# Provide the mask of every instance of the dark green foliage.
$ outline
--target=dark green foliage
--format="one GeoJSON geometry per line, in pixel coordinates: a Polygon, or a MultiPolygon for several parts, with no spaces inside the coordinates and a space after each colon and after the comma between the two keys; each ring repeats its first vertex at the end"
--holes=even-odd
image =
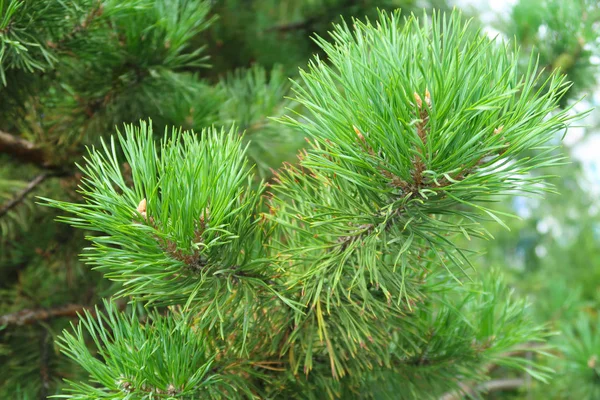
{"type": "Polygon", "coordinates": [[[237,124],[239,130],[245,132],[244,139],[249,142],[248,155],[257,164],[259,176],[264,177],[270,175],[269,168],[294,158],[296,152],[304,143],[303,137],[297,132],[273,121],[273,119],[284,115],[287,109],[298,108],[296,104],[286,99],[291,94],[289,78],[284,75],[282,67],[278,65],[268,72],[257,64],[248,69],[239,69],[228,75],[220,81],[218,86],[225,100],[219,108],[219,120],[226,124],[231,123],[237,124]]]}
{"type": "MultiPolygon", "coordinates": [[[[284,71],[289,74],[296,74],[298,65],[304,66],[309,58],[316,52],[322,52],[318,45],[308,38],[315,34],[324,36],[332,27],[332,23],[340,23],[344,18],[357,17],[363,19],[367,17],[376,18],[378,9],[389,10],[400,8],[407,14],[419,10],[423,5],[413,0],[364,0],[359,2],[347,0],[316,0],[294,1],[266,0],[223,0],[214,3],[214,13],[219,15],[219,23],[212,26],[208,33],[214,43],[214,48],[210,49],[215,73],[219,74],[223,68],[244,67],[253,62],[269,68],[277,64],[282,64],[284,71]]],[[[427,3],[444,11],[450,7],[442,0],[427,3]]]]}

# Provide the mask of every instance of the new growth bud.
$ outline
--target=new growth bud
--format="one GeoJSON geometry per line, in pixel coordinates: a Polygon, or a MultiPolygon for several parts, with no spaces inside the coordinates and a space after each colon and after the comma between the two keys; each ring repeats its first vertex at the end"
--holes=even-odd
{"type": "Polygon", "coordinates": [[[147,218],[146,209],[147,211],[147,202],[145,198],[141,200],[137,207],[137,210],[140,215],[145,219],[147,218]]]}

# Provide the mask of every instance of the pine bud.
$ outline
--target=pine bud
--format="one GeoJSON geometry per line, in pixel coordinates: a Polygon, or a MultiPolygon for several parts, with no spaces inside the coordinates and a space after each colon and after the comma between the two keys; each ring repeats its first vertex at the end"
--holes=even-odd
{"type": "Polygon", "coordinates": [[[137,207],[137,210],[140,215],[145,219],[147,218],[146,209],[147,211],[147,202],[145,198],[141,200],[137,207]]]}
{"type": "Polygon", "coordinates": [[[426,89],[425,94],[425,102],[429,108],[430,106],[431,108],[431,97],[430,93],[428,89],[426,89]]]}
{"type": "MultiPolygon", "coordinates": [[[[413,95],[415,99],[417,107],[420,109],[423,107],[423,101],[419,94],[416,92],[414,92],[413,95]]],[[[428,89],[426,89],[425,94],[425,104],[429,107],[431,107],[431,95],[428,89]]]]}
{"type": "Polygon", "coordinates": [[[414,92],[413,95],[415,99],[417,106],[420,109],[422,106],[422,100],[418,93],[416,92],[414,92]]]}
{"type": "Polygon", "coordinates": [[[357,127],[353,125],[353,128],[358,137],[361,141],[363,141],[365,140],[364,136],[357,127]]]}
{"type": "Polygon", "coordinates": [[[167,388],[167,394],[170,396],[174,396],[178,392],[173,384],[169,384],[167,388]]]}

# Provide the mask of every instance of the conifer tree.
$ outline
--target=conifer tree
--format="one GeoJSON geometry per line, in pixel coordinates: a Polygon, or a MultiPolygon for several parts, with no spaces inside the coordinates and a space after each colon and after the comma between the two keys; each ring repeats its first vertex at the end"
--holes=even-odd
{"type": "MultiPolygon", "coordinates": [[[[508,194],[542,194],[551,187],[542,173],[563,163],[555,140],[576,117],[569,104],[591,80],[589,47],[553,45],[538,58],[528,45],[537,44],[531,31],[515,38],[526,47],[521,54],[512,43],[489,39],[459,13],[410,16],[410,12],[375,12],[374,5],[395,9],[397,2],[253,2],[247,11],[236,1],[211,2],[199,0],[156,0],[44,2],[10,0],[0,3],[2,15],[0,66],[4,85],[0,91],[0,151],[9,155],[0,169],[0,195],[7,199],[0,210],[2,280],[0,328],[0,363],[9,368],[0,379],[0,394],[26,399],[60,393],[63,398],[450,398],[519,386],[524,373],[545,384],[556,365],[547,358],[549,330],[531,315],[527,302],[505,284],[504,271],[472,265],[474,244],[504,222],[510,211],[494,204],[508,194]],[[304,137],[309,142],[296,161],[274,170],[281,161],[290,159],[304,137]],[[291,84],[286,79],[313,52],[318,53],[291,84]],[[554,68],[562,68],[576,84],[572,86],[554,68]],[[31,192],[41,196],[42,208],[31,201],[31,192]],[[76,228],[50,223],[55,216],[76,228]],[[52,229],[34,231],[39,223],[52,229]],[[86,246],[80,262],[75,255],[86,246]],[[485,382],[494,374],[503,378],[485,382]]],[[[574,345],[560,347],[568,359],[590,362],[592,355],[577,353],[583,322],[565,335],[574,345]]],[[[577,28],[575,13],[567,28],[590,34],[588,19],[577,28]]],[[[527,19],[517,5],[511,30],[527,19]]],[[[556,5],[547,0],[545,17],[556,17],[556,5]]],[[[547,25],[564,33],[559,23],[547,25]]],[[[582,0],[581,10],[593,8],[582,0]]]]}

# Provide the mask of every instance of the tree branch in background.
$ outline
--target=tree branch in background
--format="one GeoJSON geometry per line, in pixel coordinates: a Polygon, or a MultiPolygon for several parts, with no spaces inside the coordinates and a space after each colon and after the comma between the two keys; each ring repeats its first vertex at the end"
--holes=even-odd
{"type": "Polygon", "coordinates": [[[306,29],[315,22],[318,18],[312,17],[305,20],[279,25],[273,26],[267,29],[267,31],[289,32],[290,31],[306,29]]]}
{"type": "Polygon", "coordinates": [[[4,204],[0,208],[0,218],[7,214],[10,210],[23,201],[28,194],[32,191],[47,178],[51,174],[44,172],[31,181],[25,188],[18,193],[10,200],[4,204]]]}
{"type": "Polygon", "coordinates": [[[512,379],[503,379],[493,380],[480,384],[473,388],[472,388],[465,384],[460,384],[462,390],[444,394],[439,400],[462,400],[466,395],[472,396],[478,393],[483,392],[487,393],[496,391],[511,390],[515,390],[521,387],[525,384],[525,379],[521,378],[516,378],[512,379]]]}
{"type": "Polygon", "coordinates": [[[310,16],[304,20],[273,26],[267,29],[267,31],[287,32],[299,30],[308,30],[311,26],[320,21],[328,22],[335,18],[345,14],[350,10],[350,8],[356,5],[356,0],[346,0],[333,10],[330,10],[328,13],[324,14],[310,16]]]}
{"type": "Polygon", "coordinates": [[[26,162],[31,163],[44,168],[51,169],[56,168],[47,159],[45,152],[34,144],[28,141],[0,130],[0,153],[4,153],[26,162]]]}
{"type": "Polygon", "coordinates": [[[40,388],[40,399],[47,399],[47,395],[50,388],[49,365],[49,348],[50,344],[48,332],[46,329],[43,329],[40,339],[40,377],[42,384],[40,388]]]}
{"type": "MultiPolygon", "coordinates": [[[[468,384],[464,382],[459,382],[460,390],[449,392],[443,395],[439,400],[460,400],[467,394],[471,396],[480,392],[486,392],[516,389],[526,384],[527,380],[523,378],[516,378],[514,379],[508,379],[494,380],[480,384],[474,387],[473,388],[474,383],[468,384]]],[[[524,354],[531,354],[536,350],[547,349],[546,345],[542,343],[530,342],[521,348],[503,353],[503,357],[511,357],[524,354]]],[[[484,369],[486,375],[488,375],[497,368],[499,367],[498,364],[488,364],[484,369]]]]}
{"type": "Polygon", "coordinates": [[[59,306],[55,308],[45,309],[26,309],[13,313],[0,316],[0,326],[11,325],[21,326],[34,324],[43,321],[59,317],[76,317],[78,313],[82,313],[87,310],[94,315],[95,311],[93,308],[77,304],[66,304],[68,305],[59,306]]]}

